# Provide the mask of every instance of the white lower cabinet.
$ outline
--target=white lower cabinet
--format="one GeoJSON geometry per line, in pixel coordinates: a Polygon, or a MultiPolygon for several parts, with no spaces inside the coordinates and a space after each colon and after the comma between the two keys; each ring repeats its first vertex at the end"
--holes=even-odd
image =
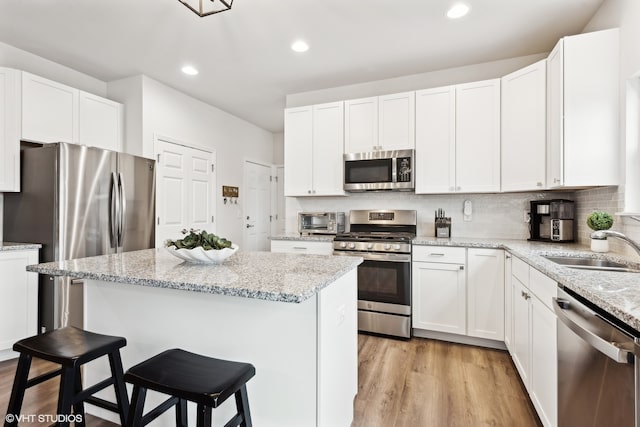
{"type": "Polygon", "coordinates": [[[38,250],[12,250],[0,252],[0,361],[17,356],[11,350],[14,343],[19,340],[37,334],[37,314],[38,274],[26,272],[26,265],[38,264],[38,250]]]}
{"type": "Polygon", "coordinates": [[[511,346],[511,354],[517,369],[544,426],[557,426],[557,344],[556,317],[551,308],[551,298],[557,295],[557,283],[519,259],[514,257],[511,262],[513,272],[511,285],[513,338],[511,346]]]}
{"type": "Polygon", "coordinates": [[[271,240],[271,252],[290,253],[312,254],[319,255],[333,255],[333,244],[330,240],[326,242],[322,241],[286,240],[271,240]]]}
{"type": "Polygon", "coordinates": [[[504,254],[502,249],[485,249],[469,248],[467,255],[467,287],[468,291],[467,306],[468,317],[467,322],[467,332],[469,336],[500,341],[504,341],[504,254]]]}
{"type": "Polygon", "coordinates": [[[413,285],[412,306],[412,325],[414,329],[460,335],[497,341],[504,341],[504,272],[503,251],[498,249],[456,248],[431,246],[414,246],[413,253],[412,281],[413,285]]]}

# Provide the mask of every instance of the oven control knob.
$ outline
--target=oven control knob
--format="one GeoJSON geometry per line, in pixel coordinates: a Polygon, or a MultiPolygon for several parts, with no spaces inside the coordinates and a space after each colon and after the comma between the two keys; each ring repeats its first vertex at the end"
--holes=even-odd
{"type": "Polygon", "coordinates": [[[341,242],[340,244],[340,248],[346,248],[347,244],[346,242],[341,242]]]}
{"type": "Polygon", "coordinates": [[[394,247],[395,250],[399,250],[401,249],[401,245],[399,244],[395,244],[394,247]]]}
{"type": "Polygon", "coordinates": [[[372,244],[374,243],[368,243],[367,246],[368,249],[372,249],[374,245],[372,244]]]}
{"type": "Polygon", "coordinates": [[[391,245],[389,244],[385,244],[385,250],[389,250],[391,249],[391,245]]]}
{"type": "Polygon", "coordinates": [[[354,249],[355,247],[355,243],[352,242],[348,244],[349,249],[354,249]]]}

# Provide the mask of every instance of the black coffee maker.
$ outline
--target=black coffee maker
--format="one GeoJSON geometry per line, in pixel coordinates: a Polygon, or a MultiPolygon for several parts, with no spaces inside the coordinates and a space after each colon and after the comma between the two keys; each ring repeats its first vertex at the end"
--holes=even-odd
{"type": "Polygon", "coordinates": [[[558,199],[551,200],[530,201],[530,241],[574,242],[574,236],[575,203],[572,200],[558,199]]]}

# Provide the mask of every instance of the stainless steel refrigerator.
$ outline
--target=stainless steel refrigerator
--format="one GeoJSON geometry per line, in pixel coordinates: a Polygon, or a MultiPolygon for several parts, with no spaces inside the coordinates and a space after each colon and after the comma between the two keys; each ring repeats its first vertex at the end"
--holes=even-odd
{"type": "MultiPolygon", "coordinates": [[[[150,159],[74,144],[56,143],[34,148],[24,148],[21,152],[21,192],[4,194],[4,240],[8,241],[41,243],[43,247],[40,254],[41,262],[46,262],[79,258],[152,248],[155,242],[155,161],[150,159]]],[[[41,275],[39,281],[38,323],[40,332],[68,325],[83,327],[83,285],[82,280],[41,275]]]]}

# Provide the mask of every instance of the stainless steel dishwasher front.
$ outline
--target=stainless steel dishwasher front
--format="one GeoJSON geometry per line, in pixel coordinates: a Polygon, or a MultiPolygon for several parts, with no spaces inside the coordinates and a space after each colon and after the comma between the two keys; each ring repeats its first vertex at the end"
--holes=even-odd
{"type": "Polygon", "coordinates": [[[638,364],[638,342],[637,338],[619,328],[560,288],[553,307],[558,319],[557,325],[558,363],[558,427],[581,427],[586,426],[601,427],[639,427],[637,410],[638,364]]]}

